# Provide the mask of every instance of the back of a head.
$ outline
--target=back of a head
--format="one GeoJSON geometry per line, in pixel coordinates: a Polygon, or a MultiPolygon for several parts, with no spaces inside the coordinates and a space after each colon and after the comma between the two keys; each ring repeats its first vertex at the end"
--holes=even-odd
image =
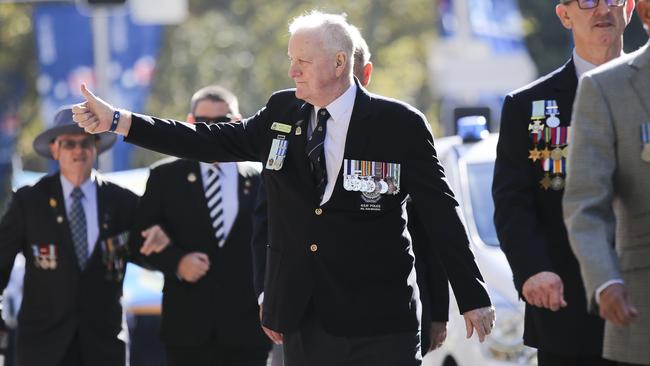
{"type": "Polygon", "coordinates": [[[370,63],[371,54],[367,43],[361,34],[360,30],[354,25],[350,25],[349,28],[354,44],[354,54],[353,58],[354,60],[353,73],[359,80],[363,80],[364,67],[369,61],[370,63]]]}
{"type": "MultiPolygon", "coordinates": [[[[289,31],[292,36],[297,32],[308,31],[317,31],[323,44],[323,46],[334,53],[343,52],[347,55],[348,59],[351,59],[354,51],[354,39],[351,33],[350,27],[344,15],[323,13],[315,10],[293,19],[289,26],[289,31]]],[[[350,62],[350,68],[352,63],[350,62]]]]}
{"type": "Polygon", "coordinates": [[[223,102],[227,104],[231,114],[238,115],[239,111],[238,99],[230,90],[218,85],[211,85],[202,88],[195,92],[191,99],[190,106],[190,113],[194,114],[198,103],[204,100],[209,100],[215,102],[223,102]]]}

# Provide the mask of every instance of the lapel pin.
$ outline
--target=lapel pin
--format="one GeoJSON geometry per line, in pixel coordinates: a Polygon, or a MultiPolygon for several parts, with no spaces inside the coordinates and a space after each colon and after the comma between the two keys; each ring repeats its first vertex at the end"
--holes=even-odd
{"type": "Polygon", "coordinates": [[[57,216],[56,220],[59,224],[63,223],[64,220],[62,216],[57,216]]]}
{"type": "Polygon", "coordinates": [[[197,180],[197,176],[193,173],[189,173],[187,177],[188,182],[193,183],[197,180]]]}
{"type": "Polygon", "coordinates": [[[249,186],[250,188],[252,184],[250,180],[248,179],[246,179],[244,183],[244,186],[248,188],[249,186]]]}
{"type": "Polygon", "coordinates": [[[250,192],[250,190],[248,189],[244,189],[243,192],[244,195],[248,195],[250,192]]]}
{"type": "Polygon", "coordinates": [[[56,208],[57,204],[57,203],[56,199],[52,198],[49,199],[49,204],[52,208],[56,208]]]}
{"type": "Polygon", "coordinates": [[[301,135],[301,128],[302,127],[298,126],[295,131],[295,135],[297,136],[301,135]]]}

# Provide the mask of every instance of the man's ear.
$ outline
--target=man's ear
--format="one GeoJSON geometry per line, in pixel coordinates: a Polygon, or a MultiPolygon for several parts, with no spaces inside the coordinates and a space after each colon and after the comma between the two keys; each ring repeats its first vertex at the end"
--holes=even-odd
{"type": "MultiPolygon", "coordinates": [[[[625,7],[626,6],[625,10],[626,14],[626,19],[628,20],[628,24],[631,19],[631,17],[635,7],[635,1],[631,0],[627,0],[625,7]]],[[[644,2],[646,1],[642,0],[638,3],[646,3],[644,2]]]]}
{"type": "Polygon", "coordinates": [[[56,141],[52,141],[49,146],[52,157],[53,155],[54,160],[58,160],[59,159],[58,152],[59,154],[58,143],[57,145],[56,141]]]}
{"type": "Polygon", "coordinates": [[[362,80],[361,81],[362,86],[366,87],[370,82],[371,80],[371,76],[373,68],[373,66],[372,62],[369,62],[364,65],[363,71],[363,75],[364,79],[362,80]]]}
{"type": "Polygon", "coordinates": [[[187,118],[186,116],[186,121],[190,123],[195,123],[196,121],[194,115],[192,113],[188,113],[187,118]]]}
{"type": "Polygon", "coordinates": [[[567,29],[572,29],[572,22],[570,17],[568,13],[568,10],[567,5],[563,4],[558,4],[555,8],[556,14],[563,26],[567,29]]]}
{"type": "Polygon", "coordinates": [[[347,60],[347,55],[343,52],[338,52],[336,55],[336,74],[337,76],[341,76],[346,68],[347,60]]]}

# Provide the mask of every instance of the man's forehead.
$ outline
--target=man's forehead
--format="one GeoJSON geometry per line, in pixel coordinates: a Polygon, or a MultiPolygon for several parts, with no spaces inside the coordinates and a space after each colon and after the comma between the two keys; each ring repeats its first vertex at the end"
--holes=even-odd
{"type": "Polygon", "coordinates": [[[82,140],[88,137],[89,137],[93,136],[86,133],[68,133],[66,134],[62,134],[56,137],[56,140],[82,140]]]}

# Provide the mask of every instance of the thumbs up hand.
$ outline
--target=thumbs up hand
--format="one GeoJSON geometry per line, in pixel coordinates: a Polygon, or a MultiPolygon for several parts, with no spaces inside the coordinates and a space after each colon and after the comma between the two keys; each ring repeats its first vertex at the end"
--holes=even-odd
{"type": "MultiPolygon", "coordinates": [[[[81,92],[86,101],[82,103],[77,104],[72,107],[73,117],[73,121],[76,123],[88,133],[92,134],[96,134],[109,131],[112,123],[113,117],[117,109],[92,93],[85,84],[81,84],[81,92]]],[[[127,136],[130,127],[131,117],[130,112],[126,111],[120,111],[121,114],[117,128],[114,132],[127,136]]]]}

